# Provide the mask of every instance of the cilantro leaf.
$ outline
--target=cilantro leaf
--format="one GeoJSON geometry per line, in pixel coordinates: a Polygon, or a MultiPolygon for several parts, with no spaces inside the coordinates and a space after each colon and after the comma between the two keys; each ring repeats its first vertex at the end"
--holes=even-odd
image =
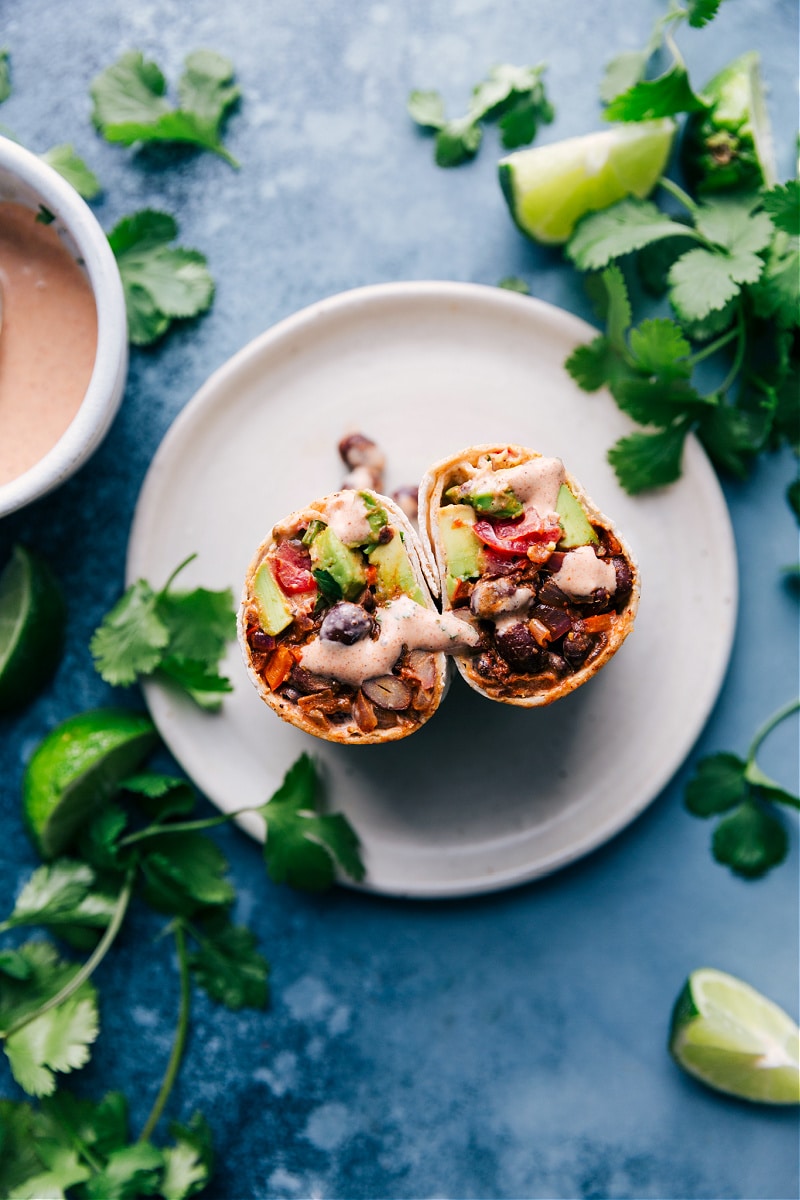
{"type": "Polygon", "coordinates": [[[47,163],[57,171],[85,200],[91,200],[97,197],[101,190],[99,180],[86,164],[77,154],[70,143],[55,145],[40,156],[47,163]]]}
{"type": "Polygon", "coordinates": [[[423,128],[431,130],[438,130],[446,123],[444,103],[443,99],[439,92],[432,90],[425,91],[415,90],[410,93],[407,105],[407,109],[413,120],[423,128]]]}
{"type": "Polygon", "coordinates": [[[773,245],[768,252],[764,271],[757,283],[748,289],[756,314],[765,319],[773,318],[781,329],[791,329],[800,325],[800,252],[795,245],[784,247],[773,245]]]}
{"type": "Polygon", "coordinates": [[[691,373],[691,366],[688,360],[691,353],[691,346],[675,323],[665,318],[656,318],[643,320],[639,326],[630,331],[630,349],[639,368],[647,373],[669,378],[688,378],[691,373]]]}
{"type": "Polygon", "coordinates": [[[105,681],[114,686],[124,686],[134,683],[138,674],[150,674],[159,663],[169,639],[168,630],[157,614],[157,596],[146,581],[140,580],[129,587],[117,604],[106,615],[90,641],[90,650],[97,670],[105,681]]]}
{"type": "Polygon", "coordinates": [[[44,1133],[56,1129],[67,1131],[71,1144],[76,1136],[82,1144],[92,1149],[103,1158],[126,1145],[128,1141],[128,1115],[126,1098],[122,1092],[109,1092],[98,1102],[74,1095],[65,1089],[59,1089],[56,1093],[42,1100],[41,1112],[49,1121],[44,1133]]]}
{"type": "Polygon", "coordinates": [[[195,797],[192,787],[187,780],[151,771],[146,771],[126,778],[120,785],[121,789],[136,795],[139,805],[149,817],[163,821],[178,815],[186,815],[194,809],[195,797]]]}
{"type": "MultiPolygon", "coordinates": [[[[48,1095],[55,1090],[55,1072],[68,1072],[83,1066],[89,1059],[89,1047],[96,1037],[99,1029],[96,993],[90,982],[86,981],[65,1001],[35,1017],[16,1031],[5,1036],[4,1047],[14,1077],[23,1089],[32,1095],[48,1095]]],[[[7,1031],[19,1021],[29,1017],[47,1000],[56,995],[79,969],[77,965],[61,961],[48,943],[26,943],[19,950],[31,968],[31,975],[25,980],[17,980],[0,974],[0,1027],[7,1031]]]]}
{"type": "Polygon", "coordinates": [[[712,851],[717,861],[730,867],[735,873],[748,878],[757,878],[782,861],[788,852],[788,839],[785,830],[779,820],[752,799],[748,799],[721,820],[715,829],[712,840],[712,851]]]}
{"type": "Polygon", "coordinates": [[[197,927],[190,930],[198,940],[198,949],[189,954],[189,965],[199,985],[204,988],[212,999],[235,1011],[245,1007],[264,1008],[268,999],[269,963],[257,950],[255,937],[246,927],[233,925],[226,911],[219,909],[205,915],[197,927]]]}
{"type": "Polygon", "coordinates": [[[742,284],[756,282],[763,271],[765,261],[756,254],[746,251],[731,253],[696,247],[680,257],[669,270],[670,300],[678,315],[691,321],[701,320],[713,310],[723,309],[726,303],[740,293],[742,284]]]}
{"type": "Polygon", "coordinates": [[[226,859],[213,841],[199,833],[185,832],[178,835],[166,834],[147,842],[148,851],[142,860],[142,869],[146,880],[145,897],[149,904],[165,913],[189,916],[206,906],[226,906],[233,902],[236,894],[225,876],[228,866],[226,859]]]}
{"type": "Polygon", "coordinates": [[[634,433],[619,440],[609,451],[607,456],[622,487],[630,494],[636,494],[651,487],[665,486],[679,477],[684,442],[688,431],[687,423],[680,422],[669,428],[653,433],[634,433]]]}
{"type": "Polygon", "coordinates": [[[595,270],[603,267],[612,260],[623,256],[661,239],[687,235],[687,227],[665,215],[652,202],[627,198],[606,209],[588,214],[579,221],[565,249],[568,256],[580,270],[595,270]]]}
{"type": "Polygon", "coordinates": [[[740,479],[746,478],[754,457],[764,446],[769,433],[772,416],[770,412],[764,409],[752,412],[727,404],[720,404],[703,413],[698,429],[698,434],[703,445],[715,465],[740,479]]]}
{"type": "Polygon", "coordinates": [[[739,202],[729,201],[708,202],[697,208],[695,215],[695,227],[700,234],[714,244],[730,251],[732,255],[754,253],[763,250],[769,245],[774,233],[772,222],[765,213],[752,213],[752,201],[739,202]]]}
{"type": "Polygon", "coordinates": [[[126,685],[134,682],[138,676],[149,675],[158,670],[175,682],[200,706],[215,711],[220,705],[222,696],[232,690],[230,681],[218,673],[217,666],[227,643],[235,637],[236,620],[231,590],[212,591],[202,588],[179,592],[169,591],[171,581],[157,594],[144,579],[131,586],[103,620],[91,639],[90,648],[97,670],[106,681],[115,685],[126,685]]]}
{"type": "Polygon", "coordinates": [[[498,282],[497,286],[505,290],[515,292],[521,295],[531,295],[531,290],[529,284],[522,278],[515,276],[506,276],[498,282]]]}
{"type": "Polygon", "coordinates": [[[88,864],[68,859],[60,859],[35,870],[20,892],[7,926],[42,925],[57,929],[61,926],[78,925],[103,929],[107,926],[114,914],[117,895],[98,887],[96,873],[88,864]]]}
{"type": "Polygon", "coordinates": [[[173,320],[194,317],[206,311],[213,301],[215,287],[206,265],[206,258],[197,251],[168,245],[178,234],[177,224],[169,214],[147,209],[122,219],[109,234],[109,241],[116,258],[123,284],[128,320],[129,338],[133,345],[149,345],[165,334],[173,320]]]}
{"type": "Polygon", "coordinates": [[[675,62],[668,71],[655,80],[641,80],[613,99],[608,105],[604,113],[605,119],[609,121],[640,121],[670,117],[678,114],[705,110],[707,106],[703,99],[692,90],[687,71],[681,62],[675,62]]]}
{"type": "Polygon", "coordinates": [[[173,110],[165,98],[166,82],[156,63],[146,62],[139,51],[127,51],[118,61],[95,78],[90,88],[94,103],[92,118],[96,127],[108,141],[128,145],[141,142],[182,142],[213,151],[235,167],[239,165],[221,142],[221,129],[226,117],[239,98],[241,90],[232,83],[234,72],[232,64],[222,56],[213,52],[201,50],[190,54],[185,61],[185,69],[177,87],[182,107],[173,110]]]}
{"type": "Polygon", "coordinates": [[[460,165],[476,156],[482,140],[482,128],[468,115],[447,122],[437,131],[435,141],[435,161],[439,167],[452,167],[460,165]]]}
{"type": "Polygon", "coordinates": [[[644,51],[626,51],[614,57],[607,65],[600,85],[599,92],[601,100],[607,104],[614,100],[618,95],[628,92],[644,75],[650,55],[649,49],[644,51]]]}
{"type": "Polygon", "coordinates": [[[141,1196],[158,1194],[161,1172],[164,1165],[164,1156],[162,1151],[148,1142],[137,1142],[131,1145],[115,1150],[109,1155],[103,1170],[91,1176],[85,1187],[86,1200],[137,1200],[141,1196]]]}
{"type": "Polygon", "coordinates": [[[585,391],[593,392],[598,390],[607,383],[613,372],[618,361],[618,355],[605,335],[598,335],[591,343],[579,345],[566,360],[565,367],[577,384],[585,391]]]}
{"type": "Polygon", "coordinates": [[[668,427],[679,417],[710,404],[709,400],[702,397],[683,379],[636,376],[632,374],[611,382],[611,389],[619,408],[640,424],[668,427]]]}
{"type": "Polygon", "coordinates": [[[173,1124],[169,1127],[176,1144],[164,1148],[165,1171],[160,1184],[160,1193],[165,1200],[184,1200],[202,1190],[211,1175],[213,1156],[210,1131],[206,1122],[199,1112],[195,1112],[187,1125],[173,1124]]]}
{"type": "Polygon", "coordinates": [[[11,949],[0,950],[0,974],[5,974],[11,978],[18,980],[25,980],[31,977],[32,969],[28,959],[21,952],[11,949]]]}
{"type": "Polygon", "coordinates": [[[779,185],[763,193],[763,204],[765,211],[769,216],[776,227],[794,237],[800,236],[800,180],[789,180],[786,185],[779,185]]]}
{"type": "Polygon", "coordinates": [[[697,816],[706,817],[727,811],[739,805],[746,799],[748,791],[745,775],[746,763],[735,755],[723,752],[701,759],[697,765],[696,772],[686,788],[685,800],[688,810],[697,816]]]}
{"type": "Polygon", "coordinates": [[[276,882],[286,882],[291,886],[308,890],[324,890],[334,881],[336,863],[355,880],[364,878],[364,868],[360,858],[358,838],[346,818],[339,814],[320,815],[319,809],[317,776],[312,760],[304,753],[288,771],[281,785],[267,804],[260,809],[267,826],[264,854],[270,876],[276,882]]]}
{"type": "Polygon", "coordinates": [[[107,802],[92,814],[89,821],[80,833],[79,848],[82,858],[99,871],[110,872],[119,870],[123,865],[123,857],[117,843],[127,825],[127,815],[116,803],[107,802]]]}
{"type": "Polygon", "coordinates": [[[343,598],[343,592],[341,586],[329,571],[322,569],[315,569],[311,572],[316,581],[321,596],[331,603],[335,603],[343,598]]]}
{"type": "Polygon", "coordinates": [[[688,19],[689,25],[695,28],[701,28],[712,20],[717,13],[722,0],[686,0],[688,12],[688,19]]]}

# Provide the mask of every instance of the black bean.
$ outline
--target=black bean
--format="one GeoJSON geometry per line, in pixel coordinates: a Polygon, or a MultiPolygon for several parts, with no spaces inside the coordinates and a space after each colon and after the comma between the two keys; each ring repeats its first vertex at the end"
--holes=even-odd
{"type": "Polygon", "coordinates": [[[570,602],[568,598],[554,582],[552,579],[547,579],[542,585],[539,590],[537,599],[542,604],[558,607],[567,607],[570,602]]]}
{"type": "Polygon", "coordinates": [[[543,656],[541,651],[526,624],[520,622],[496,633],[496,643],[498,651],[508,664],[518,670],[528,672],[540,670],[543,656]]]}
{"type": "Polygon", "coordinates": [[[257,628],[252,630],[248,633],[248,642],[253,651],[261,653],[265,653],[271,651],[276,645],[275,638],[260,629],[257,628]]]}
{"type": "Polygon", "coordinates": [[[320,639],[351,645],[372,633],[373,620],[360,605],[342,601],[333,606],[326,615],[320,628],[320,639]]]}
{"type": "Polygon", "coordinates": [[[633,576],[631,568],[626,559],[621,556],[615,556],[611,559],[611,563],[614,567],[616,578],[616,586],[615,599],[625,599],[632,592],[633,583],[633,576]]]}
{"type": "Polygon", "coordinates": [[[562,645],[562,651],[564,659],[573,670],[581,666],[592,648],[593,638],[588,634],[571,631],[564,638],[562,645]]]}
{"type": "Polygon", "coordinates": [[[378,544],[385,545],[393,540],[394,533],[390,526],[384,524],[381,528],[378,534],[378,544]]]}

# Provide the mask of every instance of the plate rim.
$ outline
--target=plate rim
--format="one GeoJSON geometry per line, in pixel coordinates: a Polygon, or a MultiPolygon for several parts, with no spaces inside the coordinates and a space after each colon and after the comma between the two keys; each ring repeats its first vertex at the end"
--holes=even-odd
{"type": "MultiPolygon", "coordinates": [[[[152,494],[164,460],[171,455],[173,445],[215,404],[219,387],[276,345],[320,321],[366,305],[437,298],[448,303],[464,299],[514,311],[558,327],[579,343],[597,335],[598,330],[579,316],[550,302],[485,284],[440,280],[418,280],[369,284],[329,295],[283,318],[257,335],[219,365],[192,395],[172,421],[151,460],[137,497],[126,553],[125,581],[127,587],[141,574],[135,563],[143,554],[155,503],[152,494]]],[[[707,680],[706,701],[695,725],[685,733],[673,755],[636,803],[618,810],[613,817],[561,850],[552,852],[529,867],[486,872],[468,882],[448,880],[403,886],[381,884],[368,879],[360,883],[338,876],[338,881],[352,890],[399,899],[452,899],[494,893],[547,877],[591,854],[629,827],[653,804],[684,763],[703,732],[719,697],[729,667],[738,621],[739,589],[738,562],[732,520],[718,477],[698,440],[690,433],[685,450],[705,474],[716,504],[718,521],[724,529],[724,552],[729,578],[724,581],[731,601],[724,610],[728,617],[720,636],[720,651],[714,673],[707,680]]],[[[152,708],[162,691],[154,681],[142,681],[146,705],[169,752],[208,801],[225,813],[229,809],[195,780],[184,755],[177,753],[164,733],[152,708]]],[[[235,821],[250,837],[259,838],[254,821],[246,818],[235,821]]]]}

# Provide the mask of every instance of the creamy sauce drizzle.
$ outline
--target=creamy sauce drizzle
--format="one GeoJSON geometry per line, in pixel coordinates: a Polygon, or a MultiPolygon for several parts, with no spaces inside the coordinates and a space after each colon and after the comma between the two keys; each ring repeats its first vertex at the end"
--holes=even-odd
{"type": "Polygon", "coordinates": [[[499,498],[510,489],[523,506],[525,514],[534,510],[540,518],[557,518],[556,507],[559,490],[566,477],[564,465],[560,459],[540,457],[510,468],[471,468],[472,474],[469,483],[469,492],[476,495],[490,495],[499,498]]]}
{"type": "Polygon", "coordinates": [[[96,355],[97,315],[92,291],[84,275],[61,242],[54,229],[36,222],[33,211],[19,204],[0,202],[0,285],[3,291],[3,316],[0,331],[0,485],[16,478],[35,464],[55,445],[78,411],[90,379],[96,355]]]}
{"type": "Polygon", "coordinates": [[[372,531],[367,518],[367,507],[361,496],[354,490],[342,490],[327,504],[324,518],[344,545],[351,547],[360,545],[373,539],[372,531]]]}
{"type": "Polygon", "coordinates": [[[553,581],[559,589],[572,599],[588,598],[594,590],[603,588],[611,595],[616,591],[616,574],[613,565],[598,558],[591,546],[586,545],[567,552],[561,567],[553,576],[553,581]]]}
{"type": "Polygon", "coordinates": [[[534,595],[531,589],[522,587],[517,589],[508,597],[498,604],[495,620],[496,631],[502,633],[520,621],[533,600],[534,595]]]}
{"type": "Polygon", "coordinates": [[[390,673],[405,646],[410,650],[441,651],[455,653],[478,644],[480,634],[466,622],[449,613],[440,614],[419,605],[406,595],[378,609],[375,614],[380,626],[380,635],[376,641],[366,637],[352,645],[317,639],[304,648],[300,661],[303,667],[315,674],[355,686],[367,680],[390,673]]]}

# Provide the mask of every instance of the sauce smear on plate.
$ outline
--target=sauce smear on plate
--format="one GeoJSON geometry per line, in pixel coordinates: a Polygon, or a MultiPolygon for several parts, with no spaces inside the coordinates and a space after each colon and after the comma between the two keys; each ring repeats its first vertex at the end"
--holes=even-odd
{"type": "Polygon", "coordinates": [[[2,289],[2,324],[0,328],[0,485],[21,476],[54,446],[78,411],[91,377],[97,346],[97,313],[90,285],[52,227],[37,222],[35,212],[17,203],[0,202],[0,285],[2,289]]]}

